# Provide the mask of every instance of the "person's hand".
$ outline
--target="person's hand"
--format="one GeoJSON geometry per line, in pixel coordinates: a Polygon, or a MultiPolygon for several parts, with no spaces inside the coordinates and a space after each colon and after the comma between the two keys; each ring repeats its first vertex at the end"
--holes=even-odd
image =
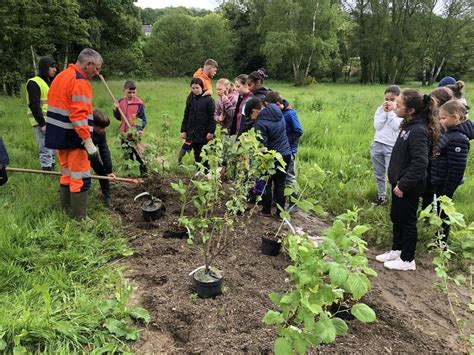
{"type": "Polygon", "coordinates": [[[207,140],[209,141],[213,139],[214,137],[213,133],[208,133],[206,137],[207,140]]]}
{"type": "Polygon", "coordinates": [[[0,186],[5,185],[8,180],[7,172],[5,167],[1,167],[3,168],[0,168],[0,186]]]}
{"type": "Polygon", "coordinates": [[[111,179],[115,181],[116,177],[116,175],[112,173],[106,175],[111,178],[113,178],[111,179]]]}
{"type": "Polygon", "coordinates": [[[44,134],[46,133],[46,125],[44,125],[40,127],[41,132],[44,134]]]}
{"type": "Polygon", "coordinates": [[[224,120],[223,114],[222,114],[218,116],[217,119],[218,122],[223,122],[224,120]]]}
{"type": "Polygon", "coordinates": [[[142,130],[138,130],[137,133],[138,136],[143,136],[144,135],[144,131],[142,130]]]}
{"type": "Polygon", "coordinates": [[[404,192],[399,189],[398,184],[394,187],[393,191],[396,196],[400,198],[403,198],[404,192]]]}
{"type": "Polygon", "coordinates": [[[114,110],[117,110],[119,107],[120,106],[118,102],[114,102],[114,110]]]}
{"type": "Polygon", "coordinates": [[[181,135],[182,139],[186,139],[186,132],[181,132],[181,135]]]}
{"type": "Polygon", "coordinates": [[[83,144],[89,156],[90,161],[91,160],[97,158],[98,154],[98,152],[97,148],[94,144],[91,138],[86,138],[88,139],[83,140],[83,144]]]}

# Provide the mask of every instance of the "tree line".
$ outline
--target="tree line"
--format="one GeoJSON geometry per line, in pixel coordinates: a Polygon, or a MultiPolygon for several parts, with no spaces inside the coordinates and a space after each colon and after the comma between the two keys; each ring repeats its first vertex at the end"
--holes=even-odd
{"type": "Polygon", "coordinates": [[[41,55],[52,55],[61,66],[73,61],[82,48],[89,46],[99,51],[104,57],[104,75],[147,77],[190,75],[208,57],[216,58],[220,65],[220,74],[229,76],[253,71],[264,66],[272,79],[293,81],[297,86],[317,81],[334,81],[372,83],[401,83],[408,80],[418,80],[429,86],[444,74],[466,79],[473,75],[474,63],[474,0],[247,0],[222,0],[216,11],[183,8],[139,9],[132,0],[110,0],[106,1],[84,0],[3,0],[0,6],[0,23],[4,33],[0,40],[0,79],[4,91],[10,94],[18,92],[21,83],[34,72],[34,64],[41,55]],[[141,24],[153,24],[151,37],[144,37],[141,24]]]}

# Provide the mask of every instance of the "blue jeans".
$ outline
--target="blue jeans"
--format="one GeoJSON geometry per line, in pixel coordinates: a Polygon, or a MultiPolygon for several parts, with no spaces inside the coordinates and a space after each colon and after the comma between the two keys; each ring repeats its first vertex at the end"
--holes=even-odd
{"type": "Polygon", "coordinates": [[[386,180],[387,172],[393,147],[379,142],[373,142],[371,146],[371,156],[374,173],[376,180],[377,187],[378,197],[385,199],[386,197],[386,180]]]}

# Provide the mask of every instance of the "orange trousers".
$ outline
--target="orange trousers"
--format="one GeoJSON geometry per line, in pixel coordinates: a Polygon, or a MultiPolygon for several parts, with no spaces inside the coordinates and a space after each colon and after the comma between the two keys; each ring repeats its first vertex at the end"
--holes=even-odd
{"type": "Polygon", "coordinates": [[[61,174],[60,185],[69,186],[70,192],[80,192],[87,191],[91,185],[90,163],[86,149],[68,149],[64,150],[57,150],[59,158],[61,174]]]}

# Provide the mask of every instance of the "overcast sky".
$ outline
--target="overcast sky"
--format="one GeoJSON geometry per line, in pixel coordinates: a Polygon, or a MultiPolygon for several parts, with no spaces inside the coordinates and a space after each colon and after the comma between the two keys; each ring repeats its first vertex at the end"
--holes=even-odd
{"type": "Polygon", "coordinates": [[[205,9],[214,10],[218,5],[218,0],[139,0],[134,4],[142,8],[150,7],[151,8],[163,8],[172,6],[175,7],[182,6],[190,8],[191,7],[205,9]]]}

